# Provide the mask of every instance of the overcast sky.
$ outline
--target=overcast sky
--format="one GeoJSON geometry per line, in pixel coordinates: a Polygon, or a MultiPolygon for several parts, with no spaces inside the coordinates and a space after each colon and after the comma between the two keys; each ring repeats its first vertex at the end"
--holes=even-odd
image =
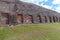
{"type": "Polygon", "coordinates": [[[37,5],[42,6],[46,8],[54,10],[58,12],[60,12],[60,0],[21,0],[21,1],[33,3],[37,5]]]}

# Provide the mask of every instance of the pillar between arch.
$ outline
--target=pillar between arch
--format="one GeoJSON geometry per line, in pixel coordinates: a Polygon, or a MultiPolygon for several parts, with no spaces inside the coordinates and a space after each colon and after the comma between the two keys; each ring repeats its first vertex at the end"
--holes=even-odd
{"type": "Polygon", "coordinates": [[[34,15],[33,18],[33,23],[36,24],[38,23],[37,19],[37,15],[34,15]]]}
{"type": "Polygon", "coordinates": [[[42,23],[45,23],[45,20],[43,14],[41,17],[42,23]]]}
{"type": "Polygon", "coordinates": [[[50,23],[48,15],[47,17],[46,15],[47,19],[47,23],[50,23]]]}
{"type": "Polygon", "coordinates": [[[58,18],[58,22],[60,22],[59,20],[59,16],[58,18]]]}

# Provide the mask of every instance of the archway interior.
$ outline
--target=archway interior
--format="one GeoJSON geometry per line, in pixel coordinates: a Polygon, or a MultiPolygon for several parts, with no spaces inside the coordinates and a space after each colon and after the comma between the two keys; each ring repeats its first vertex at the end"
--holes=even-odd
{"type": "Polygon", "coordinates": [[[9,14],[7,13],[0,13],[0,23],[3,24],[9,24],[9,14]]]}
{"type": "Polygon", "coordinates": [[[55,17],[53,15],[53,22],[55,22],[55,17]]]}
{"type": "Polygon", "coordinates": [[[17,21],[18,23],[22,23],[23,21],[23,15],[21,14],[17,14],[17,21]]]}
{"type": "Polygon", "coordinates": [[[45,22],[47,22],[47,18],[48,17],[44,16],[45,22]]]}
{"type": "Polygon", "coordinates": [[[52,19],[50,15],[49,17],[49,21],[52,22],[52,19]]]}
{"type": "Polygon", "coordinates": [[[39,15],[38,14],[37,19],[41,24],[42,20],[41,22],[41,16],[39,15]]]}
{"type": "Polygon", "coordinates": [[[60,21],[60,16],[59,18],[59,23],[60,21]]]}
{"type": "Polygon", "coordinates": [[[56,17],[56,22],[58,22],[58,17],[56,17]]]}
{"type": "Polygon", "coordinates": [[[28,19],[32,24],[33,22],[33,17],[34,16],[30,15],[29,14],[28,19]]]}

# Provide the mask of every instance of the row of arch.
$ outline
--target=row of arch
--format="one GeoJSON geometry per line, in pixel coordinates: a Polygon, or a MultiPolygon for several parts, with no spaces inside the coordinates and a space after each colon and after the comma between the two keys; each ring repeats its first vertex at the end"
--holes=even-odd
{"type": "MultiPolygon", "coordinates": [[[[48,22],[52,23],[52,22],[60,22],[60,17],[59,18],[55,16],[53,16],[51,17],[51,16],[43,16],[43,18],[40,15],[36,16],[36,18],[35,18],[37,20],[37,22],[42,23],[44,21],[46,24],[48,22]],[[42,19],[44,19],[42,20],[42,19]]],[[[19,21],[23,23],[24,22],[24,23],[34,23],[34,19],[32,15],[29,15],[27,16],[26,20],[23,20],[23,15],[22,14],[17,14],[17,20],[19,22],[19,21]]]]}
{"type": "Polygon", "coordinates": [[[1,14],[0,15],[0,24],[13,24],[18,23],[16,24],[27,23],[36,23],[34,22],[39,23],[49,23],[56,22],[60,22],[60,17],[52,16],[43,16],[37,15],[35,18],[33,15],[29,15],[26,17],[21,14],[17,14],[17,17],[16,15],[14,20],[14,16],[12,16],[7,13],[3,13],[1,14]]]}

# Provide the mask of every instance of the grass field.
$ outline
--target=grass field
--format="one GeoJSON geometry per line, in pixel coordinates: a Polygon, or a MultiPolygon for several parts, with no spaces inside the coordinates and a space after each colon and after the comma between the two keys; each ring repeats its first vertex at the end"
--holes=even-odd
{"type": "Polygon", "coordinates": [[[45,23],[47,24],[24,24],[18,25],[14,27],[10,27],[6,26],[4,27],[0,27],[0,40],[60,40],[60,23],[47,23],[49,24],[45,23]]]}

